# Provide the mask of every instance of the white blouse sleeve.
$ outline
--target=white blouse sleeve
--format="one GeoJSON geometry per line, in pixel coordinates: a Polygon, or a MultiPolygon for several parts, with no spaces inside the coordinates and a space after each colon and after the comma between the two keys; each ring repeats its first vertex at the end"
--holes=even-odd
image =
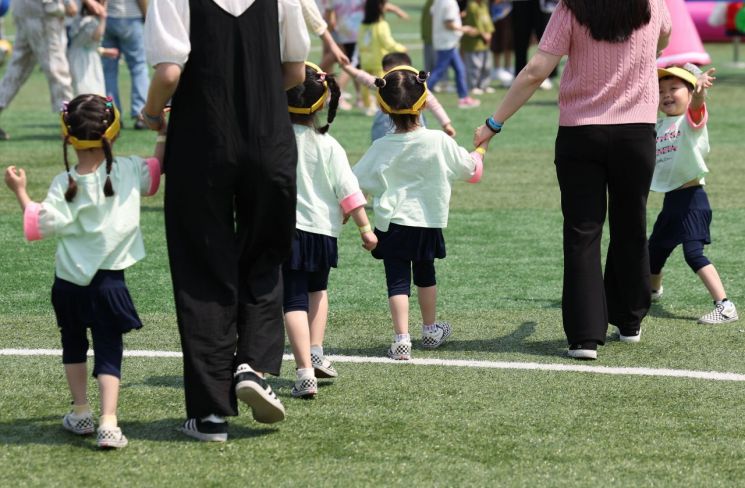
{"type": "Polygon", "coordinates": [[[308,57],[310,50],[310,38],[304,20],[300,0],[279,0],[278,4],[279,12],[279,30],[281,57],[281,62],[304,62],[308,57]]]}
{"type": "Polygon", "coordinates": [[[310,31],[319,36],[321,36],[327,30],[328,26],[320,12],[315,0],[300,0],[302,11],[306,25],[310,31]]]}
{"type": "Polygon", "coordinates": [[[190,39],[190,9],[188,0],[152,0],[149,4],[145,22],[144,37],[147,61],[152,67],[162,63],[174,63],[182,67],[188,59],[191,50],[190,39]]]}

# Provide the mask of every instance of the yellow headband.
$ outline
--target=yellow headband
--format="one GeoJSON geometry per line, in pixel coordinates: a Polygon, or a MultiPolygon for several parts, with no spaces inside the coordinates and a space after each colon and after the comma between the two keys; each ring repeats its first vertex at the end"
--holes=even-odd
{"type": "MultiPolygon", "coordinates": [[[[401,114],[418,115],[421,111],[423,106],[427,99],[428,93],[426,82],[423,82],[424,90],[419,99],[410,108],[396,109],[391,108],[380,95],[380,88],[376,94],[377,100],[384,112],[390,114],[401,114]]],[[[401,65],[393,68],[386,72],[383,76],[384,79],[389,74],[397,70],[409,71],[419,76],[419,71],[412,67],[405,65],[401,65]]]]}
{"type": "MultiPolygon", "coordinates": [[[[67,113],[66,104],[61,113],[61,118],[62,132],[69,142],[75,149],[82,150],[102,147],[102,139],[92,140],[80,140],[76,137],[69,134],[69,128],[65,120],[67,113]]],[[[111,103],[111,107],[113,109],[114,119],[102,136],[106,138],[110,141],[112,141],[118,136],[121,127],[119,110],[111,103]]],[[[108,106],[111,102],[107,102],[108,106]]]]}
{"type": "Polygon", "coordinates": [[[318,66],[312,62],[306,61],[305,65],[316,71],[316,73],[324,76],[323,81],[324,89],[319,99],[313,103],[310,107],[300,107],[288,106],[288,112],[296,114],[303,114],[307,115],[315,112],[322,108],[329,92],[328,84],[325,78],[326,73],[318,66]]]}

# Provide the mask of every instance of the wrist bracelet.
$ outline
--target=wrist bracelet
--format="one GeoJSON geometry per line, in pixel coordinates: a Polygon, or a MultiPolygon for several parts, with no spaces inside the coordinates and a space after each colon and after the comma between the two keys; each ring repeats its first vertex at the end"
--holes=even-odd
{"type": "Polygon", "coordinates": [[[482,147],[477,147],[475,150],[475,152],[483,156],[484,154],[485,156],[486,150],[482,147]]]}
{"type": "Polygon", "coordinates": [[[501,132],[503,125],[502,123],[495,121],[493,117],[491,116],[486,119],[485,124],[490,130],[496,134],[500,132],[501,132]]]}
{"type": "Polygon", "coordinates": [[[369,224],[362,226],[358,227],[360,234],[363,234],[367,232],[371,232],[372,230],[372,228],[370,224],[369,224]]]}
{"type": "Polygon", "coordinates": [[[158,135],[156,138],[156,143],[165,143],[166,141],[166,136],[164,135],[158,135]]]}
{"type": "Polygon", "coordinates": [[[143,118],[150,122],[155,123],[161,123],[162,119],[162,114],[160,114],[156,116],[152,116],[148,114],[143,110],[142,109],[141,114],[143,118]]]}

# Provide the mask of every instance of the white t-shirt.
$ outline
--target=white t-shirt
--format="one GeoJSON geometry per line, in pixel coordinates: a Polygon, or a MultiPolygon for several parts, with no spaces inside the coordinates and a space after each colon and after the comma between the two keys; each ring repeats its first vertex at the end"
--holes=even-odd
{"type": "Polygon", "coordinates": [[[435,50],[447,50],[457,48],[459,44],[463,32],[447,29],[444,23],[452,21],[456,27],[462,26],[462,22],[458,5],[457,0],[435,0],[431,10],[432,16],[432,32],[433,46],[435,50]]]}
{"type": "Polygon", "coordinates": [[[703,158],[709,153],[709,145],[707,127],[708,113],[704,105],[704,114],[699,124],[693,121],[688,110],[684,115],[663,118],[658,121],[657,126],[656,163],[650,190],[657,192],[668,192],[676,189],[690,181],[698,178],[701,185],[705,184],[704,177],[709,171],[703,158]]]}
{"type": "MultiPolygon", "coordinates": [[[[174,63],[183,67],[187,61],[191,50],[190,37],[190,0],[151,0],[145,22],[145,45],[148,62],[152,66],[162,63],[174,63]]],[[[280,44],[282,62],[304,62],[307,58],[310,48],[310,39],[304,21],[300,0],[278,0],[280,44]]],[[[212,0],[221,8],[231,15],[238,17],[253,4],[255,0],[212,0]]]]}

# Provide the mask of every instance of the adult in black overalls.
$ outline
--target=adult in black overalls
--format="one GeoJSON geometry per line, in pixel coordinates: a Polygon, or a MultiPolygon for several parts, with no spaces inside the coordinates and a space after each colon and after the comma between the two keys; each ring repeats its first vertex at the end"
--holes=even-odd
{"type": "Polygon", "coordinates": [[[153,0],[146,19],[146,47],[150,63],[157,67],[142,117],[152,129],[164,124],[163,109],[172,96],[165,160],[167,179],[165,198],[166,233],[181,344],[184,355],[184,378],[187,418],[181,431],[200,440],[223,441],[227,439],[225,416],[237,415],[236,397],[246,402],[259,422],[271,423],[284,419],[284,407],[263,378],[263,373],[279,374],[284,344],[280,264],[288,257],[295,224],[295,201],[296,147],[284,89],[302,82],[309,43],[298,0],[153,0]]]}

